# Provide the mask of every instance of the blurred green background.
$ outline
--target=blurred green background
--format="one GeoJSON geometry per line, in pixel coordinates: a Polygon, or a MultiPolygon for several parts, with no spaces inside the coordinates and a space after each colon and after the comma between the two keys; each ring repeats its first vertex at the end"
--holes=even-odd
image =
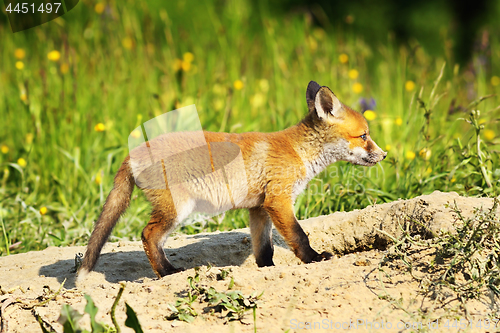
{"type": "MultiPolygon", "coordinates": [[[[474,4],[476,11],[449,1],[356,1],[348,5],[343,2],[282,0],[271,3],[262,0],[210,1],[92,1],[86,0],[62,17],[33,29],[13,34],[5,14],[0,15],[0,254],[4,255],[55,246],[86,243],[121,162],[128,153],[127,138],[131,131],[143,122],[170,110],[195,103],[204,129],[212,131],[242,132],[249,131],[277,131],[297,123],[306,114],[305,90],[310,79],[329,86],[345,104],[365,113],[374,140],[390,154],[385,161],[370,169],[338,162],[314,179],[296,202],[296,214],[301,219],[429,193],[435,190],[452,191],[471,196],[493,196],[499,193],[499,132],[500,46],[499,1],[481,1],[474,4]]],[[[135,189],[131,206],[113,233],[111,240],[126,239],[137,240],[149,216],[150,207],[140,191],[135,189]]],[[[249,218],[246,211],[231,211],[220,217],[186,224],[177,231],[189,233],[245,227],[249,218]]]]}

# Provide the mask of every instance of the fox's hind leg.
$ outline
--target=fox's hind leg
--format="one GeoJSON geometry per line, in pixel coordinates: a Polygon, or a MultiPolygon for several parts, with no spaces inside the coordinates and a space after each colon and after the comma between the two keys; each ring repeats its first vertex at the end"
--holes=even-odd
{"type": "Polygon", "coordinates": [[[150,220],[147,225],[143,230],[142,235],[142,241],[146,253],[153,270],[158,277],[162,277],[171,274],[184,270],[175,268],[169,261],[164,251],[163,246],[168,236],[178,224],[190,214],[193,209],[193,205],[188,201],[181,205],[174,205],[172,198],[168,190],[154,190],[164,192],[157,196],[151,196],[149,198],[153,205],[153,210],[150,220]]]}
{"type": "Polygon", "coordinates": [[[256,259],[256,262],[259,267],[268,266],[275,266],[272,259],[274,254],[272,239],[272,222],[266,211],[261,207],[249,209],[250,222],[251,238],[253,247],[253,251],[256,259]]]}

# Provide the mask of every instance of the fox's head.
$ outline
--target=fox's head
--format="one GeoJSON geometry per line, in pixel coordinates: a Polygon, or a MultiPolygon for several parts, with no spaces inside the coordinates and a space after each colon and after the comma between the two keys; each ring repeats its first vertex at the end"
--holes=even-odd
{"type": "Polygon", "coordinates": [[[367,122],[363,115],[342,104],[335,95],[328,87],[320,85],[312,80],[307,87],[306,98],[315,128],[317,129],[326,154],[330,155],[332,159],[348,161],[354,164],[368,166],[372,166],[384,159],[388,155],[371,138],[367,122]]]}

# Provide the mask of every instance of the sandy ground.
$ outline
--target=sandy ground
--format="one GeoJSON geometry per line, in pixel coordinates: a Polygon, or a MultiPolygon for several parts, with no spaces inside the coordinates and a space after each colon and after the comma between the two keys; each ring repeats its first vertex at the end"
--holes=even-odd
{"type": "MultiPolygon", "coordinates": [[[[379,332],[424,331],[443,332],[456,331],[466,323],[463,309],[454,316],[463,322],[454,322],[436,318],[459,309],[452,297],[437,304],[432,298],[419,294],[419,283],[409,275],[401,263],[394,262],[379,266],[391,242],[387,234],[397,237],[401,234],[400,226],[408,224],[411,229],[425,236],[432,232],[452,229],[453,215],[446,204],[455,201],[465,216],[471,215],[474,207],[491,207],[493,200],[485,198],[463,198],[454,193],[443,193],[436,191],[430,195],[378,205],[347,213],[341,212],[300,222],[309,235],[312,247],[318,251],[329,251],[338,255],[333,260],[305,265],[299,262],[285,244],[279,235],[275,232],[275,267],[257,268],[252,254],[249,230],[245,229],[188,236],[179,235],[168,238],[166,251],[174,266],[185,267],[186,271],[160,279],[155,278],[141,244],[137,242],[108,243],[95,270],[83,282],[76,284],[74,275],[75,253],[84,252],[84,247],[48,248],[42,251],[15,255],[0,258],[0,307],[3,332],[41,332],[35,313],[58,332],[62,332],[62,327],[57,321],[63,304],[69,304],[82,314],[86,303],[83,295],[89,293],[99,308],[96,320],[112,325],[109,313],[122,281],[127,285],[116,311],[117,319],[123,332],[132,332],[125,324],[125,301],[136,311],[145,332],[245,332],[254,332],[254,323],[258,332],[281,332],[338,331],[348,329],[361,332],[379,332]],[[200,315],[191,323],[165,319],[171,313],[167,305],[172,304],[189,290],[188,277],[194,275],[196,266],[200,266],[200,285],[226,292],[232,276],[234,283],[233,290],[238,290],[247,295],[263,293],[258,302],[255,323],[250,310],[242,320],[230,321],[221,314],[204,313],[207,305],[196,301],[192,305],[200,315]],[[59,294],[40,306],[32,307],[58,290],[64,281],[64,287],[59,294]],[[220,281],[216,276],[223,269],[229,271],[229,277],[220,281]]],[[[486,295],[482,300],[470,301],[467,305],[467,331],[493,332],[499,328],[486,327],[486,320],[495,305],[493,300],[486,295]]],[[[432,255],[424,253],[419,256],[421,264],[426,265],[433,259],[432,255]]],[[[83,327],[90,329],[90,320],[86,314],[80,321],[83,327]]]]}

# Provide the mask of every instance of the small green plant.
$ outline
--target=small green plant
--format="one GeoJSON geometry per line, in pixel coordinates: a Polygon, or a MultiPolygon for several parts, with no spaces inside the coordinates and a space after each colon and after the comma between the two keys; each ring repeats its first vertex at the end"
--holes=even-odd
{"type": "MultiPolygon", "coordinates": [[[[95,318],[99,310],[89,295],[84,296],[87,301],[87,304],[84,310],[90,317],[91,325],[91,331],[81,328],[78,321],[84,316],[67,304],[63,305],[58,321],[63,327],[63,333],[108,333],[113,332],[120,333],[121,330],[117,323],[115,316],[115,309],[123,293],[125,286],[122,282],[120,289],[114,302],[110,313],[114,327],[113,327],[97,322],[95,318]]],[[[127,318],[125,322],[125,326],[132,328],[137,333],[143,333],[143,331],[136,314],[134,310],[126,303],[126,310],[127,318]]],[[[42,324],[42,331],[46,331],[42,324]]]]}
{"type": "MultiPolygon", "coordinates": [[[[234,286],[234,281],[232,277],[228,286],[228,291],[224,292],[220,292],[212,287],[207,288],[199,284],[200,277],[197,269],[195,276],[188,277],[189,288],[187,292],[187,297],[177,299],[175,305],[169,305],[169,309],[173,312],[166,319],[171,320],[177,319],[188,322],[192,322],[198,314],[193,307],[193,303],[197,300],[201,303],[208,303],[204,310],[205,312],[210,314],[219,313],[230,320],[242,320],[247,310],[253,309],[254,313],[254,323],[255,321],[255,312],[257,305],[257,300],[261,297],[263,293],[257,296],[252,295],[248,296],[244,296],[240,291],[229,290],[234,286]]],[[[222,270],[219,276],[226,278],[230,272],[222,270]]]]}
{"type": "MultiPolygon", "coordinates": [[[[413,278],[419,282],[420,286],[419,294],[434,300],[433,305],[440,301],[446,309],[447,303],[443,301],[453,299],[459,302],[459,309],[449,309],[448,313],[459,312],[468,317],[466,302],[472,299],[493,299],[499,305],[500,293],[500,220],[497,212],[499,205],[499,197],[493,199],[493,205],[490,209],[476,208],[471,217],[465,217],[455,203],[451,208],[456,217],[454,231],[435,235],[430,239],[421,239],[421,235],[413,233],[407,222],[400,239],[393,238],[394,244],[379,264],[379,272],[385,273],[383,267],[390,262],[401,261],[413,278]],[[435,257],[430,264],[425,260],[420,260],[423,255],[431,255],[435,257]]],[[[426,313],[429,310],[421,309],[415,313],[403,307],[402,300],[397,300],[386,292],[379,296],[413,317],[426,313]]],[[[491,318],[498,318],[500,309],[497,305],[491,314],[491,318]]]]}

